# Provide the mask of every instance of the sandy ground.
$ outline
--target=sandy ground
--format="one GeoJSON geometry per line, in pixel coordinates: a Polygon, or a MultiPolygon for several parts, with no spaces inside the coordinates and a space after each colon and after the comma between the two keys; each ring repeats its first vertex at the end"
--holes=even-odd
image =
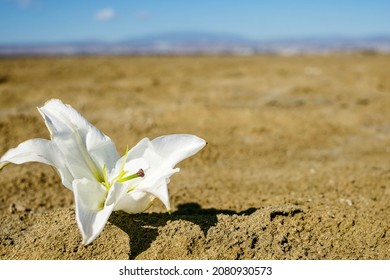
{"type": "Polygon", "coordinates": [[[101,235],[89,246],[81,246],[81,237],[75,222],[73,194],[61,185],[55,172],[48,166],[37,163],[7,166],[0,174],[0,259],[390,259],[390,56],[374,54],[335,54],[314,56],[184,57],[85,57],[0,59],[0,154],[32,137],[49,138],[49,134],[36,108],[51,98],[58,97],[78,110],[97,127],[112,138],[121,154],[144,137],[152,138],[170,133],[193,133],[207,140],[209,145],[195,156],[181,163],[181,172],[173,176],[169,185],[173,212],[170,216],[159,201],[145,213],[133,215],[118,212],[113,214],[101,235]]]}

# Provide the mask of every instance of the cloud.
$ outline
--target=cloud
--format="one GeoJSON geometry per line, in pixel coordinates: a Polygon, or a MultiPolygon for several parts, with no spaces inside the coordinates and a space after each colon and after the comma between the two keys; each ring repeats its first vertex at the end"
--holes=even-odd
{"type": "Polygon", "coordinates": [[[33,6],[34,5],[33,0],[8,0],[8,2],[12,2],[17,4],[16,5],[20,8],[28,8],[33,6]]]}
{"type": "Polygon", "coordinates": [[[32,0],[19,0],[17,1],[19,6],[19,7],[23,8],[27,8],[31,6],[32,6],[33,2],[32,0]]]}
{"type": "Polygon", "coordinates": [[[97,12],[96,12],[94,17],[96,20],[105,21],[111,20],[116,17],[116,13],[114,9],[110,8],[106,8],[101,10],[97,12]]]}

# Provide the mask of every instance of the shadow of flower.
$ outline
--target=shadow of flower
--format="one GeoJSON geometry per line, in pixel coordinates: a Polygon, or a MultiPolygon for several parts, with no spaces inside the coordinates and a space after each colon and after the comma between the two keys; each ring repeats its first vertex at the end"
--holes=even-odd
{"type": "Polygon", "coordinates": [[[206,237],[209,229],[217,224],[218,220],[217,216],[221,214],[228,215],[249,215],[256,211],[256,208],[252,208],[239,212],[236,211],[211,208],[207,209],[202,209],[198,203],[186,203],[178,206],[178,210],[171,214],[165,213],[151,213],[129,214],[122,212],[114,212],[110,217],[109,221],[129,235],[130,248],[129,259],[135,259],[140,254],[149,248],[158,235],[158,228],[166,225],[168,221],[186,220],[192,223],[198,225],[206,237]]]}

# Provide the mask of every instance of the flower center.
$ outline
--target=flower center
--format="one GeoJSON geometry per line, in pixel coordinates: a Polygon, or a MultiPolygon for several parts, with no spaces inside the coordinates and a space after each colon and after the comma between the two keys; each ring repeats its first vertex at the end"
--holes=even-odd
{"type": "Polygon", "coordinates": [[[113,180],[109,181],[108,178],[107,174],[106,165],[104,165],[102,172],[103,176],[103,180],[101,181],[102,185],[106,187],[107,191],[108,191],[115,182],[123,183],[130,180],[141,177],[144,177],[145,175],[144,171],[143,169],[139,169],[136,173],[126,176],[125,176],[128,172],[121,169],[121,171],[119,173],[113,180]]]}
{"type": "MultiPolygon", "coordinates": [[[[110,189],[115,182],[123,183],[136,178],[142,177],[146,176],[143,169],[139,169],[136,173],[129,175],[127,175],[128,171],[125,170],[125,166],[128,153],[128,148],[127,146],[126,151],[126,152],[123,158],[122,164],[117,176],[115,177],[110,181],[108,178],[106,165],[103,166],[102,172],[103,178],[98,178],[99,182],[104,186],[106,187],[107,191],[110,189]]],[[[128,192],[136,188],[136,186],[133,186],[128,192]]]]}

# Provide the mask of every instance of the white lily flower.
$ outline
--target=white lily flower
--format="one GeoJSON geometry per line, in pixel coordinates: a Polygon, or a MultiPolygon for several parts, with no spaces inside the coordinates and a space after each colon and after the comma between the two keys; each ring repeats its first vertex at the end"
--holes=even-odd
{"type": "Polygon", "coordinates": [[[51,135],[51,140],[43,139],[31,139],[10,150],[0,158],[0,170],[9,163],[20,164],[27,162],[39,162],[51,165],[60,175],[63,185],[74,192],[77,224],[82,234],[83,244],[88,245],[100,234],[112,211],[122,210],[128,213],[138,213],[147,209],[156,197],[161,200],[169,212],[170,208],[167,184],[171,175],[180,170],[174,166],[184,159],[193,155],[205,146],[206,142],[197,136],[185,134],[168,135],[159,137],[151,141],[146,138],[142,140],[120,159],[112,140],[91,124],[69,105],[65,105],[59,100],[54,99],[49,101],[42,107],[38,109],[43,117],[51,135]]]}

